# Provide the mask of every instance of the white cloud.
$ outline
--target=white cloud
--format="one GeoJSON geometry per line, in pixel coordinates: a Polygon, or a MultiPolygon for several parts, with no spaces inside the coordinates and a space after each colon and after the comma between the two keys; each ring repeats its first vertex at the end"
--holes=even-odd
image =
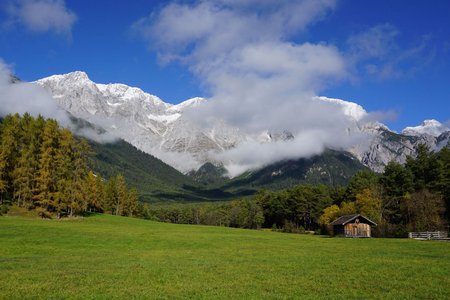
{"type": "Polygon", "coordinates": [[[431,63],[435,56],[435,51],[429,47],[430,36],[424,36],[420,38],[418,42],[409,47],[401,46],[398,40],[401,34],[399,30],[393,25],[387,23],[374,26],[365,31],[349,37],[347,41],[348,49],[348,63],[356,68],[361,67],[359,71],[362,75],[366,74],[373,78],[381,80],[393,79],[415,74],[418,71],[431,63]]]}
{"type": "Polygon", "coordinates": [[[67,8],[64,0],[15,0],[10,2],[7,11],[10,18],[10,23],[19,23],[26,27],[30,31],[42,33],[43,32],[52,32],[64,35],[70,38],[71,36],[72,28],[77,19],[76,14],[67,8]]]}
{"type": "Polygon", "coordinates": [[[330,84],[348,78],[346,59],[335,46],[324,43],[315,44],[297,41],[307,27],[323,18],[336,5],[333,0],[318,1],[313,0],[295,1],[233,1],[217,0],[212,1],[197,1],[192,4],[169,4],[149,17],[137,21],[133,26],[159,54],[162,61],[167,63],[175,60],[185,65],[197,76],[212,95],[207,103],[189,112],[191,119],[201,126],[210,127],[217,120],[221,120],[246,132],[255,135],[263,131],[280,132],[287,130],[295,135],[294,141],[263,144],[250,142],[215,156],[219,160],[225,162],[230,171],[257,167],[282,159],[308,156],[319,153],[326,147],[338,148],[346,146],[351,142],[346,132],[351,120],[332,103],[314,101],[313,97],[330,84]]]}
{"type": "Polygon", "coordinates": [[[393,26],[389,24],[380,24],[370,28],[364,32],[359,33],[348,38],[347,42],[350,48],[350,52],[355,59],[380,58],[380,59],[388,56],[393,51],[397,50],[398,46],[396,43],[396,39],[400,32],[393,26]]]}
{"type": "Polygon", "coordinates": [[[59,108],[49,94],[42,88],[34,84],[22,82],[15,83],[11,83],[11,72],[9,67],[0,58],[0,115],[13,114],[17,113],[22,114],[27,112],[34,116],[36,116],[40,114],[46,117],[56,119],[63,124],[67,126],[70,122],[66,112],[59,108]]]}
{"type": "Polygon", "coordinates": [[[45,89],[33,83],[21,82],[11,83],[11,68],[0,59],[0,116],[18,113],[22,115],[28,113],[33,116],[41,115],[47,118],[56,119],[61,125],[69,128],[76,134],[101,143],[113,142],[118,139],[109,133],[103,132],[90,127],[79,127],[71,122],[70,118],[67,112],[58,106],[54,100],[45,89]]]}
{"type": "Polygon", "coordinates": [[[324,131],[321,127],[314,129],[311,128],[303,130],[296,134],[295,139],[266,143],[259,143],[255,141],[245,142],[240,146],[224,152],[213,155],[214,159],[223,162],[228,171],[229,175],[232,177],[236,176],[247,170],[256,169],[270,164],[277,161],[309,157],[321,153],[325,148],[329,147],[334,148],[337,144],[341,147],[347,146],[351,146],[356,140],[360,141],[361,136],[354,136],[350,139],[343,138],[343,135],[340,129],[334,130],[331,127],[324,131]]]}

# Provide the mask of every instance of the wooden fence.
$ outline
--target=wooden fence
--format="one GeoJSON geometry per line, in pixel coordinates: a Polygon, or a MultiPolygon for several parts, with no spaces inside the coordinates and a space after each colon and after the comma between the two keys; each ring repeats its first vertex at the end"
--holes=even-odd
{"type": "Polygon", "coordinates": [[[428,240],[437,239],[447,239],[448,237],[448,233],[445,231],[436,231],[434,232],[409,232],[409,238],[418,239],[424,239],[428,240]]]}

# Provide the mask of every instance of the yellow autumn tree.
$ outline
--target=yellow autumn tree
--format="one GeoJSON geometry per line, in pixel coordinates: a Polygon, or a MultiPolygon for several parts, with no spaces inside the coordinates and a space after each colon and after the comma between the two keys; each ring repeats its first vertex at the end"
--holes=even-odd
{"type": "Polygon", "coordinates": [[[367,217],[378,224],[381,220],[382,201],[380,193],[378,192],[376,188],[366,188],[356,195],[355,207],[357,212],[367,217]]]}
{"type": "Polygon", "coordinates": [[[323,214],[320,217],[319,221],[321,225],[327,225],[331,223],[334,219],[336,219],[340,212],[340,208],[336,205],[335,204],[328,207],[323,210],[323,214]]]}

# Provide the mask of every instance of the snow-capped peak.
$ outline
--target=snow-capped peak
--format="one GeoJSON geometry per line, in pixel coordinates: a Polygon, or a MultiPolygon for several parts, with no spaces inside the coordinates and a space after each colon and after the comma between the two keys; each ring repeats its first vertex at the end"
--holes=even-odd
{"type": "Polygon", "coordinates": [[[431,120],[425,120],[421,125],[413,127],[406,127],[402,132],[403,135],[415,136],[419,136],[425,134],[431,135],[432,136],[437,137],[443,133],[449,131],[450,131],[450,128],[444,125],[438,121],[433,119],[429,119],[431,120]]]}
{"type": "Polygon", "coordinates": [[[168,111],[173,112],[181,112],[186,109],[196,107],[204,103],[206,103],[207,100],[205,98],[199,97],[196,97],[189,99],[182,102],[176,105],[171,106],[168,110],[168,111]]]}
{"type": "Polygon", "coordinates": [[[440,122],[434,119],[430,119],[432,120],[425,120],[422,124],[422,126],[434,127],[438,127],[443,126],[440,122]]]}
{"type": "Polygon", "coordinates": [[[113,97],[121,99],[123,101],[134,101],[137,99],[141,99],[143,100],[159,106],[159,105],[168,107],[169,105],[156,96],[145,92],[141,89],[136,87],[131,87],[127,85],[123,84],[115,83],[111,83],[109,84],[96,84],[97,88],[107,97],[113,97]]]}
{"type": "Polygon", "coordinates": [[[89,77],[88,77],[87,73],[86,73],[82,71],[75,71],[65,74],[54,75],[38,80],[38,82],[59,81],[66,81],[68,80],[76,82],[83,82],[90,81],[89,77]]]}
{"type": "MultiPolygon", "coordinates": [[[[208,100],[198,97],[189,99],[176,105],[166,103],[156,96],[149,94],[138,88],[116,83],[100,84],[92,82],[85,72],[76,71],[67,74],[50,76],[34,82],[47,90],[58,104],[76,117],[83,118],[102,127],[114,136],[122,138],[141,150],[154,155],[180,170],[185,171],[200,167],[204,162],[221,160],[218,154],[246,143],[267,143],[295,139],[294,135],[287,132],[266,131],[260,134],[252,134],[246,133],[222,121],[218,121],[210,127],[197,126],[187,111],[201,108],[208,100]]],[[[387,162],[394,159],[403,163],[408,155],[414,155],[415,142],[425,142],[431,145],[437,142],[437,138],[442,132],[449,131],[448,127],[435,120],[427,120],[420,126],[406,128],[402,134],[419,135],[418,139],[410,139],[406,136],[400,136],[396,141],[386,140],[384,133],[390,130],[383,124],[376,122],[363,123],[368,114],[363,107],[355,103],[339,99],[323,97],[314,97],[320,106],[344,113],[348,118],[347,135],[355,134],[355,141],[369,135],[369,142],[363,141],[349,150],[366,165],[377,171],[382,171],[387,162]]],[[[438,141],[443,145],[447,143],[448,139],[438,141]]],[[[238,168],[243,170],[244,166],[238,168]]]]}

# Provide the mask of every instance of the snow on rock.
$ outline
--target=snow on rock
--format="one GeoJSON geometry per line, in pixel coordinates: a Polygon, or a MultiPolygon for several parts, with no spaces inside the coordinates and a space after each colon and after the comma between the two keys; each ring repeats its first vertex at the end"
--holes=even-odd
{"type": "MultiPolygon", "coordinates": [[[[219,120],[210,128],[199,128],[191,122],[185,114],[188,109],[195,109],[208,101],[199,97],[189,99],[176,105],[166,103],[155,95],[149,94],[138,88],[116,83],[108,84],[100,84],[92,82],[85,72],[77,71],[62,75],[54,75],[34,82],[43,87],[52,94],[55,101],[74,116],[85,119],[104,128],[115,136],[122,138],[139,149],[155,156],[183,172],[198,168],[206,162],[211,162],[217,153],[233,148],[247,141],[266,143],[296,138],[289,132],[263,132],[253,135],[245,134],[237,128],[230,126],[219,120]]],[[[365,123],[364,119],[368,114],[363,107],[355,103],[339,99],[315,96],[314,101],[323,101],[333,104],[352,120],[346,134],[366,137],[364,141],[348,150],[364,164],[374,170],[381,171],[390,160],[405,161],[407,155],[414,155],[414,150],[418,143],[425,143],[433,149],[447,144],[450,137],[449,128],[434,120],[427,120],[421,126],[405,128],[402,136],[390,131],[384,124],[376,122],[365,123]]]]}
{"type": "Polygon", "coordinates": [[[92,82],[84,72],[76,71],[68,74],[51,76],[34,82],[43,87],[52,94],[55,101],[73,115],[87,120],[102,127],[140,149],[161,159],[181,171],[189,171],[192,167],[197,168],[208,161],[208,153],[221,151],[231,148],[245,138],[238,130],[220,122],[215,127],[207,129],[198,128],[182,115],[187,108],[194,108],[206,102],[206,99],[198,97],[190,99],[176,105],[166,103],[156,96],[146,93],[140,89],[122,84],[99,84],[92,82]]]}
{"type": "Polygon", "coordinates": [[[182,114],[176,113],[172,114],[166,115],[153,115],[151,114],[147,116],[150,119],[159,122],[167,123],[171,123],[177,120],[181,115],[182,114]]]}
{"type": "Polygon", "coordinates": [[[195,97],[184,101],[176,105],[174,105],[168,108],[168,111],[171,112],[182,112],[187,109],[190,108],[194,108],[204,103],[206,103],[207,100],[204,98],[199,97],[195,97]]]}
{"type": "Polygon", "coordinates": [[[444,133],[445,132],[450,131],[450,128],[444,125],[438,121],[433,119],[429,120],[425,120],[421,125],[413,127],[406,127],[402,132],[402,134],[412,136],[418,136],[426,134],[436,137],[437,137],[444,133]]]}

